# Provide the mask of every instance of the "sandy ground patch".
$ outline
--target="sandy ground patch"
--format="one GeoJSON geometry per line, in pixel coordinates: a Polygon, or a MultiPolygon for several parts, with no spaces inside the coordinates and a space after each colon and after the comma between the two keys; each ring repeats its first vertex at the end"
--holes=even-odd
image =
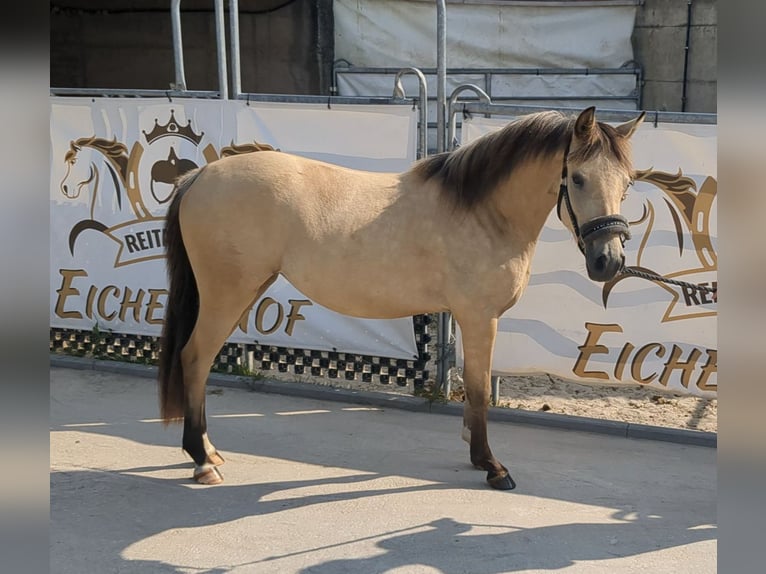
{"type": "MultiPolygon", "coordinates": [[[[501,376],[499,406],[530,411],[538,411],[673,428],[717,432],[717,400],[673,393],[639,385],[583,384],[547,375],[501,376]]],[[[399,387],[394,384],[384,384],[311,377],[302,377],[265,371],[263,375],[270,378],[327,385],[342,388],[402,394],[413,394],[412,387],[399,387]]],[[[461,380],[458,374],[453,374],[451,401],[462,401],[464,397],[461,380]]]]}

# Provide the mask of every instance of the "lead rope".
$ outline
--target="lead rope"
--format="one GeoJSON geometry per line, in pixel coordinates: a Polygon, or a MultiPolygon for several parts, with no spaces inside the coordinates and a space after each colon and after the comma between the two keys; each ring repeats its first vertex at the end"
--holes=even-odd
{"type": "Polygon", "coordinates": [[[715,295],[714,299],[717,303],[717,287],[709,287],[704,285],[691,283],[673,279],[652,273],[640,271],[629,267],[624,267],[620,272],[621,275],[630,275],[653,281],[658,281],[684,287],[702,292],[710,293],[715,295]]]}

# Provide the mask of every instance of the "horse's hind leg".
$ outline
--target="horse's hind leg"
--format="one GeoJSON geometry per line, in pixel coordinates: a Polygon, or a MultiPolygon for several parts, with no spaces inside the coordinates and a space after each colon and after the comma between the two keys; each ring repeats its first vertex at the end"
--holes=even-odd
{"type": "Polygon", "coordinates": [[[200,288],[199,312],[194,329],[182,352],[185,394],[184,399],[184,426],[182,446],[195,462],[194,479],[201,484],[218,484],[224,479],[216,467],[224,462],[208,437],[207,432],[205,405],[205,387],[211,366],[228,336],[232,333],[248,304],[252,304],[274,282],[275,276],[265,281],[254,294],[252,289],[238,291],[229,285],[224,286],[228,290],[200,288]]]}
{"type": "Polygon", "coordinates": [[[488,440],[487,427],[488,409],[490,398],[490,382],[492,355],[496,334],[497,318],[483,320],[472,318],[462,323],[458,318],[463,334],[464,362],[464,371],[463,376],[466,395],[466,404],[464,408],[464,422],[463,437],[470,445],[470,461],[477,467],[488,471],[487,480],[491,487],[502,490],[512,490],[515,484],[508,471],[492,454],[488,440]]]}

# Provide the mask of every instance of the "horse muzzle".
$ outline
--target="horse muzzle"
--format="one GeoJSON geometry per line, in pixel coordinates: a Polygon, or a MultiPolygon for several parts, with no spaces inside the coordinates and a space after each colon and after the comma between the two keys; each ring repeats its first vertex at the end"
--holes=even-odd
{"type": "Polygon", "coordinates": [[[613,279],[623,268],[625,263],[624,242],[630,238],[629,224],[622,215],[610,215],[597,218],[586,223],[580,231],[580,246],[585,256],[588,275],[591,280],[603,282],[613,279]]]}

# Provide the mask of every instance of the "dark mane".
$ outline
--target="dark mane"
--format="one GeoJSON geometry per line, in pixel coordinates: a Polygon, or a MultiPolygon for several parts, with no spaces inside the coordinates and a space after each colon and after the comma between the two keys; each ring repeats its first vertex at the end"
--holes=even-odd
{"type": "Polygon", "coordinates": [[[99,151],[119,166],[120,174],[124,181],[127,175],[127,168],[128,158],[127,147],[122,143],[117,141],[116,137],[111,140],[94,136],[89,137],[84,137],[70,143],[70,148],[65,156],[65,161],[69,161],[75,157],[80,149],[84,147],[89,147],[99,151]]]}
{"type": "MultiPolygon", "coordinates": [[[[440,183],[444,194],[459,208],[469,210],[483,203],[503,181],[510,177],[518,166],[528,160],[563,152],[571,138],[575,118],[568,118],[558,112],[542,112],[517,119],[498,131],[486,135],[465,146],[453,151],[431,156],[415,164],[413,171],[425,181],[436,180],[440,183]]],[[[570,155],[570,159],[583,161],[606,151],[615,156],[622,165],[631,168],[627,142],[611,126],[598,122],[599,129],[595,131],[590,142],[580,147],[570,155]]]]}

